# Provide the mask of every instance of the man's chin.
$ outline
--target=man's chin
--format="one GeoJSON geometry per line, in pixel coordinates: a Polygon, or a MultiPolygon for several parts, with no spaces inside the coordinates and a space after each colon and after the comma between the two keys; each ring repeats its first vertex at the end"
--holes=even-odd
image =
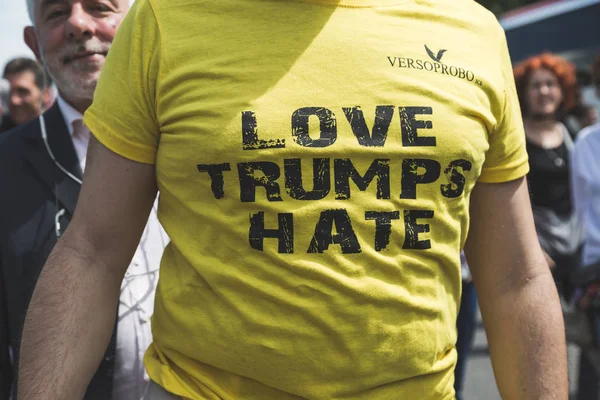
{"type": "Polygon", "coordinates": [[[69,70],[64,72],[63,75],[64,79],[70,83],[85,87],[95,86],[99,78],[100,74],[100,70],[84,71],[77,71],[69,70]]]}
{"type": "Polygon", "coordinates": [[[73,76],[69,77],[65,77],[65,80],[55,80],[56,86],[66,101],[77,101],[85,99],[92,99],[97,83],[97,76],[73,76]]]}
{"type": "Polygon", "coordinates": [[[64,66],[66,67],[63,70],[63,74],[74,77],[76,79],[89,79],[94,77],[98,77],[104,65],[104,60],[100,61],[88,62],[77,61],[64,66]]]}
{"type": "Polygon", "coordinates": [[[36,118],[37,114],[19,114],[19,115],[12,117],[13,121],[16,125],[20,125],[28,122],[36,118]]]}

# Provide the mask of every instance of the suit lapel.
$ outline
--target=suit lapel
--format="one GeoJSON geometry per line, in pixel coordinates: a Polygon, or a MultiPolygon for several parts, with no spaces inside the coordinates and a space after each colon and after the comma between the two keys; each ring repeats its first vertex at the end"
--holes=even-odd
{"type": "MultiPolygon", "coordinates": [[[[73,215],[80,188],[78,184],[59,169],[50,156],[41,135],[41,131],[38,121],[37,129],[30,130],[31,134],[26,140],[29,147],[28,160],[35,172],[43,182],[53,193],[56,199],[69,214],[73,215]]],[[[82,173],[77,156],[69,133],[57,103],[44,114],[45,123],[49,146],[59,164],[81,180],[82,173]]]]}

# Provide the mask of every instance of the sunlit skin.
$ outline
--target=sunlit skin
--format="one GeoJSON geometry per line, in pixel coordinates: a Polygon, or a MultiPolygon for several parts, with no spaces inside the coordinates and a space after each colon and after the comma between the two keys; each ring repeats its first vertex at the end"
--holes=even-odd
{"type": "Polygon", "coordinates": [[[5,77],[9,83],[10,87],[8,102],[8,115],[13,122],[18,125],[25,123],[33,119],[39,115],[41,111],[43,91],[35,84],[35,76],[33,72],[28,71],[21,72],[10,74],[5,77]]]}
{"type": "Polygon", "coordinates": [[[109,49],[118,27],[129,7],[128,0],[37,0],[35,4],[34,26],[25,27],[24,36],[26,42],[38,59],[44,63],[64,100],[82,113],[91,105],[95,88],[109,49]]]}

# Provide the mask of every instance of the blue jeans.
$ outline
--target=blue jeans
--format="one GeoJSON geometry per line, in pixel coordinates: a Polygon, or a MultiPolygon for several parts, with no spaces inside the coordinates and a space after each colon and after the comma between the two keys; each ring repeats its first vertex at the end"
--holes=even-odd
{"type": "Polygon", "coordinates": [[[469,354],[472,348],[476,326],[476,319],[478,303],[474,284],[471,282],[463,282],[461,301],[457,322],[457,332],[458,334],[456,346],[458,357],[455,372],[455,381],[454,385],[457,400],[462,400],[462,395],[463,387],[466,371],[466,365],[469,354]]]}

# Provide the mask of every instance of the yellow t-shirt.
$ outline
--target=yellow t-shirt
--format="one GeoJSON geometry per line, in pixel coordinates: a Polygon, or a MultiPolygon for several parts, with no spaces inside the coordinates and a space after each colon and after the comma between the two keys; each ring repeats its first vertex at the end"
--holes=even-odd
{"type": "Polygon", "coordinates": [[[171,240],[163,258],[153,321],[154,341],[144,360],[151,378],[173,393],[191,399],[453,399],[455,326],[461,281],[459,253],[467,237],[469,197],[476,182],[503,182],[524,176],[528,171],[522,124],[505,37],[495,18],[473,1],[395,0],[292,1],[274,0],[137,0],[118,32],[84,123],[107,148],[140,163],[155,163],[160,196],[159,217],[171,240]]]}

